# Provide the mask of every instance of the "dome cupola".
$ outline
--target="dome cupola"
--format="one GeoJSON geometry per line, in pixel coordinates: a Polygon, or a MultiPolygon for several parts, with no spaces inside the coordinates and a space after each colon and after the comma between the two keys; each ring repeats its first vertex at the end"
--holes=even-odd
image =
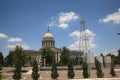
{"type": "Polygon", "coordinates": [[[49,29],[49,26],[47,31],[48,32],[44,34],[42,42],[42,47],[54,47],[55,45],[55,43],[54,38],[49,29]]]}
{"type": "Polygon", "coordinates": [[[49,27],[48,28],[47,34],[46,32],[43,38],[53,38],[53,36],[50,32],[49,27]]]}

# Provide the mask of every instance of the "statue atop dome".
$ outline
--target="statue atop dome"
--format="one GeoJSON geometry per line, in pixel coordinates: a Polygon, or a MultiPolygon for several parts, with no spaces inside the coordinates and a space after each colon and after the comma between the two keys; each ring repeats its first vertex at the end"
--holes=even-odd
{"type": "Polygon", "coordinates": [[[49,30],[50,27],[48,25],[48,31],[46,32],[50,32],[50,28],[49,30]]]}
{"type": "Polygon", "coordinates": [[[47,32],[48,33],[45,33],[43,38],[54,38],[50,31],[49,26],[47,32]]]}

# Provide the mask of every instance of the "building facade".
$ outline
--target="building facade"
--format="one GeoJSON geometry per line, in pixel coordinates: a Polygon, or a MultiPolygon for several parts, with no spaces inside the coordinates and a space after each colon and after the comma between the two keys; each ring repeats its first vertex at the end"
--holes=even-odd
{"type": "MultiPolygon", "coordinates": [[[[48,48],[52,50],[54,53],[56,61],[58,64],[60,61],[61,52],[62,50],[61,49],[56,47],[55,44],[54,36],[53,35],[50,31],[49,26],[48,29],[46,33],[44,34],[41,42],[42,43],[41,47],[42,46],[38,51],[34,50],[26,50],[26,53],[30,55],[32,59],[36,59],[39,65],[46,64],[44,60],[42,63],[42,51],[44,48],[48,48]]],[[[74,50],[70,50],[70,57],[74,59],[77,57],[78,59],[78,64],[80,64],[81,58],[82,56],[83,58],[83,53],[82,53],[79,51],[74,50]]]]}
{"type": "Polygon", "coordinates": [[[49,26],[48,29],[46,33],[44,35],[42,41],[42,48],[41,47],[39,51],[33,50],[25,50],[28,55],[29,53],[29,57],[30,55],[32,59],[36,59],[38,63],[38,65],[40,65],[44,64],[44,61],[43,63],[41,59],[43,58],[41,58],[42,52],[43,47],[44,48],[50,48],[54,53],[57,64],[60,60],[61,53],[61,49],[60,49],[56,47],[55,46],[55,41],[53,36],[49,29],[49,26]]]}
{"type": "Polygon", "coordinates": [[[40,51],[42,55],[42,49],[44,48],[50,48],[54,53],[57,64],[60,60],[61,52],[61,50],[59,48],[55,47],[55,41],[53,36],[49,29],[49,26],[48,29],[46,33],[44,34],[42,42],[42,48],[41,47],[40,51]]]}

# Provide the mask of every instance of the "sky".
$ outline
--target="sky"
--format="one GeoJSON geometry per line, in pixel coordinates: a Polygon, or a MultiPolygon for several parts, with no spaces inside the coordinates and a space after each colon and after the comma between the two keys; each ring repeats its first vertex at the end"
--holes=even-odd
{"type": "Polygon", "coordinates": [[[117,35],[118,32],[120,32],[120,0],[89,0],[91,1],[85,0],[34,0],[0,0],[0,50],[4,55],[4,56],[8,55],[9,51],[13,49],[17,45],[21,45],[24,49],[31,50],[39,50],[41,47],[41,42],[43,38],[44,35],[47,31],[48,25],[50,28],[50,32],[53,34],[56,44],[55,46],[58,48],[63,48],[61,47],[65,46],[72,50],[79,50],[79,44],[81,44],[80,38],[81,40],[82,36],[80,36],[80,33],[86,33],[88,38],[87,44],[89,45],[89,50],[91,50],[95,55],[99,55],[101,53],[106,54],[110,53],[117,54],[117,50],[120,49],[120,35],[117,35]],[[80,22],[83,18],[85,21],[85,26],[86,30],[80,32],[80,26],[81,28],[80,22]]]}

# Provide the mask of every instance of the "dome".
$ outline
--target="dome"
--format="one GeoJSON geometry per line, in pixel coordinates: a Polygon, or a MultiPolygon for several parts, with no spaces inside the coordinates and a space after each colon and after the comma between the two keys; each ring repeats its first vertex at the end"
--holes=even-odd
{"type": "Polygon", "coordinates": [[[54,47],[55,45],[54,37],[53,36],[50,32],[49,28],[48,26],[48,31],[44,34],[42,42],[42,47],[54,47]]]}
{"type": "Polygon", "coordinates": [[[53,38],[53,35],[49,32],[47,32],[44,36],[43,38],[53,38]]]}

